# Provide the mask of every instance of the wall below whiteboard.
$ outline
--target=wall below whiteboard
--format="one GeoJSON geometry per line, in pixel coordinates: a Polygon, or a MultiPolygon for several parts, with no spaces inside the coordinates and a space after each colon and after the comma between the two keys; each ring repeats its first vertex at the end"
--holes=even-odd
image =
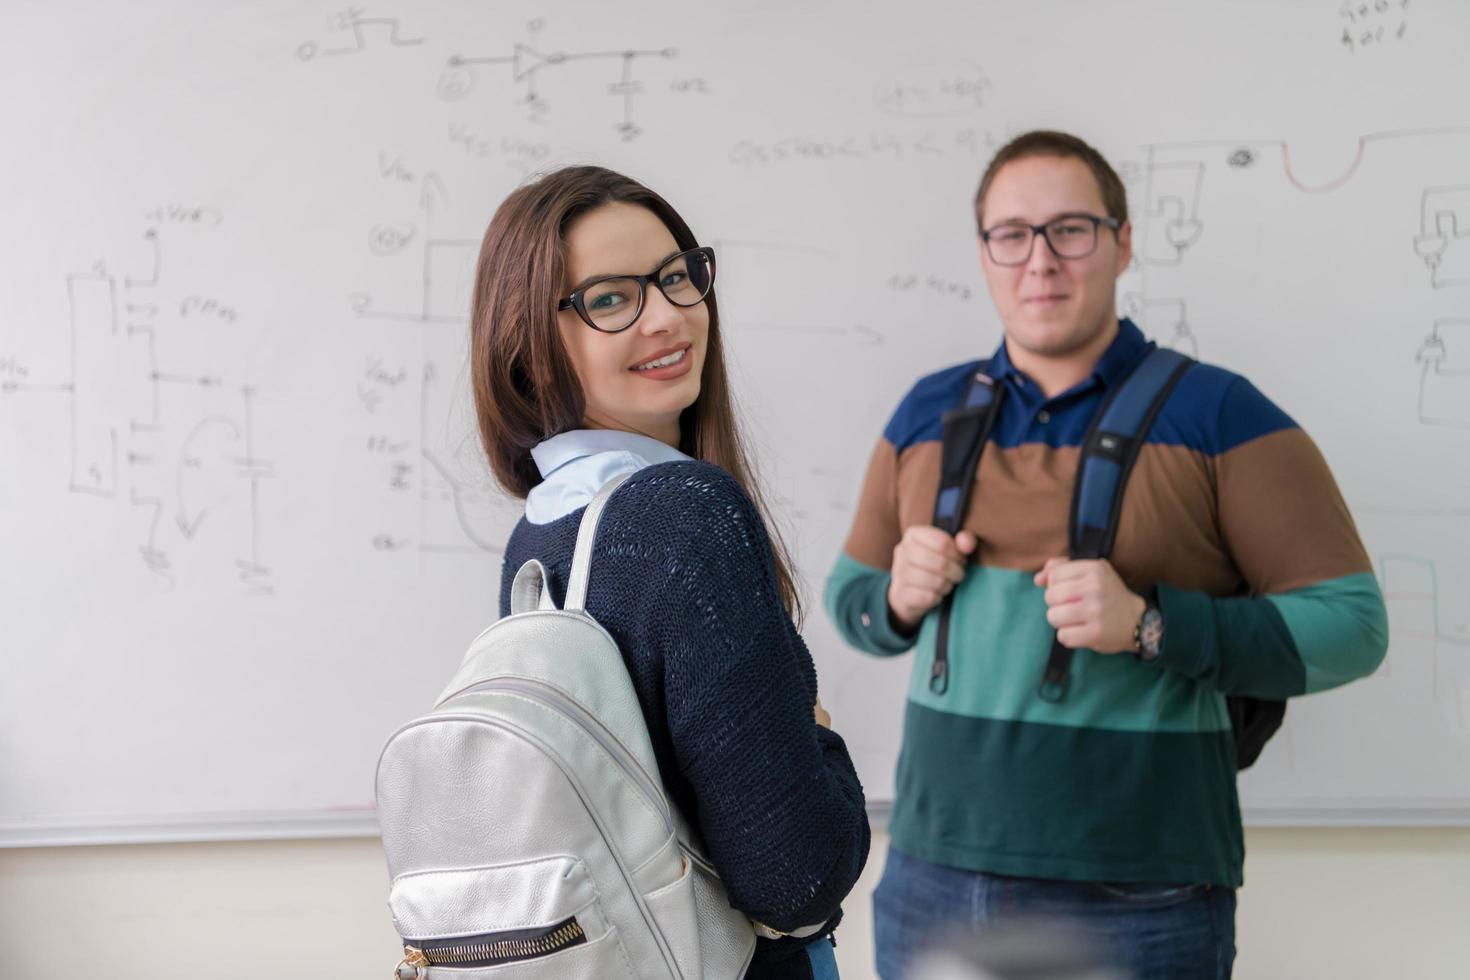
{"type": "MultiPolygon", "coordinates": [[[[0,850],[0,934],[15,976],[88,976],[105,962],[110,980],[189,980],[202,975],[228,980],[261,976],[386,977],[399,952],[384,905],[387,875],[376,839],[0,850]]],[[[1247,886],[1241,894],[1236,977],[1242,980],[1331,977],[1335,980],[1440,979],[1465,977],[1470,954],[1463,913],[1470,907],[1470,829],[1311,829],[1259,828],[1247,832],[1247,886]]],[[[843,980],[872,980],[869,895],[881,872],[887,836],[875,832],[873,859],[847,907],[837,952],[843,980]]]]}

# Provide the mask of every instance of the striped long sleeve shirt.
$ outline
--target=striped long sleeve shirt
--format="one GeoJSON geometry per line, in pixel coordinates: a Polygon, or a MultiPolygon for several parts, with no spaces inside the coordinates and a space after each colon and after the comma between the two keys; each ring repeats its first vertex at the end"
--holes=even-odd
{"type": "Polygon", "coordinates": [[[1078,651],[1066,699],[1051,704],[1036,693],[1053,635],[1034,573],[1051,557],[1065,555],[1071,498],[1082,442],[1103,397],[1149,346],[1137,327],[1126,320],[1088,379],[1051,399],[1010,364],[1004,343],[990,360],[956,366],[921,379],[901,402],[873,451],[852,530],[826,586],[825,606],[849,644],[884,657],[917,648],[908,697],[891,834],[895,847],[935,863],[1001,874],[1058,879],[1241,884],[1243,845],[1227,694],[1279,699],[1328,689],[1373,672],[1387,651],[1387,613],[1369,560],[1322,454],[1304,431],[1244,378],[1213,366],[1193,364],[1167,399],[1145,440],[1123,499],[1112,563],[1132,590],[1157,589],[1165,625],[1163,652],[1156,661],[1078,651]],[[940,475],[941,414],[960,403],[969,377],[981,369],[1009,389],[983,455],[965,524],[980,545],[955,595],[950,632],[950,684],[943,695],[929,690],[937,614],[927,616],[916,637],[901,636],[888,620],[886,598],[893,549],[907,526],[931,524],[940,475]]]}

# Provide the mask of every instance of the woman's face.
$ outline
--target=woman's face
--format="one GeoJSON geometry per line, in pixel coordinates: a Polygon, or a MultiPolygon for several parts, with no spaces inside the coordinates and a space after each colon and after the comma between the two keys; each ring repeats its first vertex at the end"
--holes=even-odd
{"type": "MultiPolygon", "coordinates": [[[[594,330],[572,309],[557,312],[560,335],[578,376],[586,401],[586,423],[591,427],[619,429],[643,434],[677,447],[679,440],[679,415],[697,400],[709,329],[709,311],[704,301],[689,307],[675,306],[651,283],[646,287],[642,311],[630,327],[614,334],[594,330]]],[[[567,267],[563,298],[589,280],[610,275],[649,275],[680,249],[668,228],[650,210],[634,205],[613,202],[579,217],[567,230],[567,267]]],[[[589,312],[595,314],[594,306],[636,301],[636,297],[589,297],[589,312]]]]}

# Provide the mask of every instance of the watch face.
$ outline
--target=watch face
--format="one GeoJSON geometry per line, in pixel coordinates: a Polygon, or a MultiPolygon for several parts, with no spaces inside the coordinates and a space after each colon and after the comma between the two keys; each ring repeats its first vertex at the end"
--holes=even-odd
{"type": "Polygon", "coordinates": [[[1139,637],[1143,654],[1150,658],[1157,657],[1160,653],[1163,636],[1163,618],[1161,613],[1157,608],[1151,607],[1145,611],[1140,624],[1139,637]]]}

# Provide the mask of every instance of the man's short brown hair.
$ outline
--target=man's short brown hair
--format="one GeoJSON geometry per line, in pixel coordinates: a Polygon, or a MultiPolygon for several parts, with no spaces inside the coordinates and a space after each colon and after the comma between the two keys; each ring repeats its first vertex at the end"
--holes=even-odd
{"type": "Polygon", "coordinates": [[[983,229],[983,201],[996,175],[1006,164],[1025,158],[1046,156],[1079,159],[1089,168],[1098,184],[1107,215],[1122,223],[1128,220],[1126,191],[1119,175],[1098,151],[1078,137],[1060,131],[1034,130],[1012,139],[994,155],[983,175],[975,199],[976,224],[983,229]]]}

